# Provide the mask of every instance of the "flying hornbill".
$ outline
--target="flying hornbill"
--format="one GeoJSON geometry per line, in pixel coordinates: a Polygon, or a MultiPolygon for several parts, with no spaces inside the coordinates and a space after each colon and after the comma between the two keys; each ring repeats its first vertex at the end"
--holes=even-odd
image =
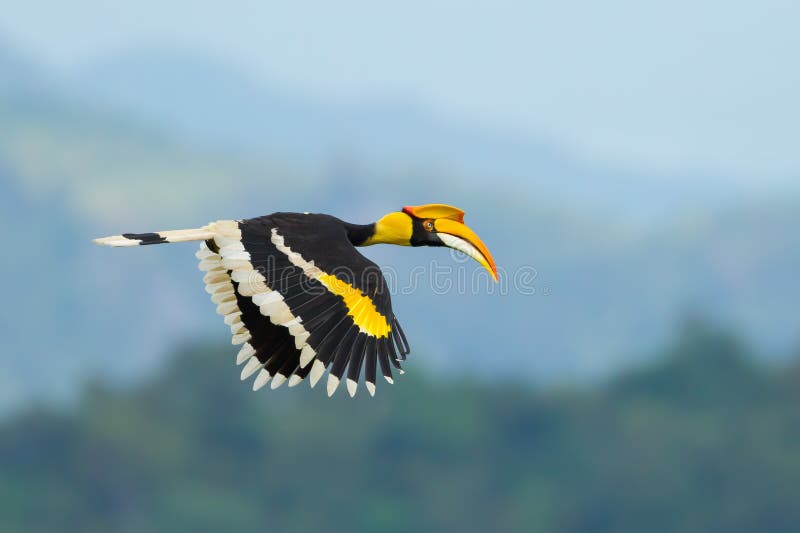
{"type": "Polygon", "coordinates": [[[362,225],[348,223],[329,215],[281,212],[252,219],[217,221],[197,229],[119,235],[96,239],[97,244],[112,246],[131,246],[192,241],[203,241],[197,254],[207,291],[232,332],[234,345],[241,345],[236,364],[246,363],[241,373],[242,380],[258,372],[252,389],[258,390],[271,380],[271,388],[277,388],[288,380],[289,386],[297,385],[308,375],[312,388],[329,367],[327,393],[333,395],[347,369],[347,391],[354,396],[363,364],[367,391],[374,396],[377,365],[388,383],[393,383],[391,365],[402,373],[400,362],[410,351],[406,338],[393,312],[386,282],[378,266],[358,252],[355,247],[382,243],[409,246],[445,246],[461,251],[478,261],[497,282],[497,270],[493,259],[483,242],[463,223],[464,211],[442,204],[403,207],[401,212],[389,213],[374,223],[362,225]]]}

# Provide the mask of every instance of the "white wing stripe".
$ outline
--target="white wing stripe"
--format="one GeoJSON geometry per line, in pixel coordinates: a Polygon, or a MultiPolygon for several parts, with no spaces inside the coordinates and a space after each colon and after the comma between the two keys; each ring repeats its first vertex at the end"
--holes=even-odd
{"type": "Polygon", "coordinates": [[[237,364],[240,364],[255,354],[255,350],[247,342],[252,336],[241,320],[241,312],[236,301],[233,284],[229,276],[223,267],[221,256],[209,249],[205,242],[202,242],[199,249],[195,255],[200,259],[199,269],[209,271],[204,276],[205,289],[210,295],[213,303],[218,304],[217,312],[224,316],[224,322],[231,327],[232,339],[232,345],[244,344],[237,356],[237,364]]]}
{"type": "MultiPolygon", "coordinates": [[[[254,268],[250,255],[241,242],[242,236],[237,221],[220,221],[211,226],[216,230],[214,241],[219,249],[219,254],[202,250],[198,254],[205,269],[210,271],[204,278],[207,284],[206,290],[213,294],[219,304],[218,311],[226,315],[226,321],[234,333],[232,341],[235,344],[247,343],[251,336],[241,321],[241,314],[232,291],[234,282],[238,284],[238,291],[241,296],[250,297],[261,313],[274,324],[286,327],[294,338],[296,348],[301,351],[310,335],[302,324],[302,320],[294,316],[281,294],[267,286],[265,277],[254,268]],[[225,271],[219,272],[215,269],[231,270],[230,277],[225,271]],[[226,299],[230,295],[231,300],[226,299]]],[[[260,364],[254,356],[256,350],[242,348],[237,358],[239,363],[249,360],[242,373],[243,379],[255,372],[256,365],[260,364]]],[[[261,372],[254,385],[254,390],[261,388],[271,379],[273,389],[281,385],[287,378],[276,376],[268,379],[268,373],[261,372]]],[[[295,259],[302,259],[296,254],[295,259]]],[[[309,354],[308,350],[302,353],[309,354]]]]}

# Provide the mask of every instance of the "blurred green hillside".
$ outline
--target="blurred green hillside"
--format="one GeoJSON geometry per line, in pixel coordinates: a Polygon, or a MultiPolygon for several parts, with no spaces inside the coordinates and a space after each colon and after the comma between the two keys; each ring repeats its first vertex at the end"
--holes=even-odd
{"type": "Polygon", "coordinates": [[[535,390],[509,378],[488,384],[441,382],[413,366],[394,386],[380,385],[376,398],[325,398],[322,390],[295,389],[253,393],[239,379],[229,349],[186,349],[176,356],[156,379],[128,390],[91,386],[74,411],[29,410],[0,425],[0,528],[4,531],[301,531],[494,531],[750,533],[796,532],[800,526],[797,490],[800,485],[800,366],[766,368],[736,337],[697,321],[688,323],[673,344],[654,355],[654,362],[600,386],[535,390]]]}

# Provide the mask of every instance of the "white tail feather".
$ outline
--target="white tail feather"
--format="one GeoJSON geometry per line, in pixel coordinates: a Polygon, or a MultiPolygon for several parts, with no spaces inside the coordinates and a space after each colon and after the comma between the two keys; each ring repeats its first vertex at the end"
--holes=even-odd
{"type": "Polygon", "coordinates": [[[215,235],[214,224],[211,224],[202,228],[179,230],[162,231],[153,233],[117,235],[94,239],[93,242],[99,245],[118,247],[125,247],[142,245],[147,244],[172,243],[194,241],[201,241],[213,239],[215,235]]]}

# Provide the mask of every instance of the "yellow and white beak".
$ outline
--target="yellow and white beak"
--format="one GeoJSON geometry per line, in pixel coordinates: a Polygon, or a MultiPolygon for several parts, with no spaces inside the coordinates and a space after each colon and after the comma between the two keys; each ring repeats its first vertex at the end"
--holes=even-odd
{"type": "Polygon", "coordinates": [[[469,256],[474,259],[484,267],[491,275],[496,283],[498,280],[497,268],[494,261],[490,253],[485,245],[479,237],[467,226],[461,222],[448,218],[434,219],[434,228],[438,237],[447,246],[457,250],[469,256]]]}
{"type": "Polygon", "coordinates": [[[427,204],[418,206],[407,206],[403,207],[403,213],[415,218],[433,222],[433,228],[425,227],[427,231],[434,233],[441,243],[449,247],[460,251],[473,258],[485,268],[496,282],[498,281],[497,269],[494,260],[484,243],[469,227],[464,224],[464,211],[456,207],[444,204],[427,204]]]}

